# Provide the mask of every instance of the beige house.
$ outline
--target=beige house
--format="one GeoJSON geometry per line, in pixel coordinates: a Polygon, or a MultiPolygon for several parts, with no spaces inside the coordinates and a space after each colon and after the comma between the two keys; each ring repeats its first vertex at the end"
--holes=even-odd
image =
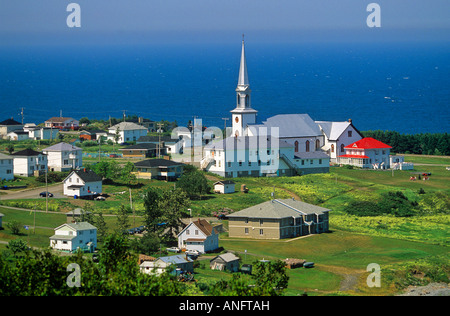
{"type": "Polygon", "coordinates": [[[277,239],[290,238],[312,234],[317,234],[329,231],[329,209],[313,205],[292,199],[285,199],[281,200],[275,199],[248,208],[238,212],[228,215],[229,223],[229,237],[236,238],[269,239],[277,239]]]}

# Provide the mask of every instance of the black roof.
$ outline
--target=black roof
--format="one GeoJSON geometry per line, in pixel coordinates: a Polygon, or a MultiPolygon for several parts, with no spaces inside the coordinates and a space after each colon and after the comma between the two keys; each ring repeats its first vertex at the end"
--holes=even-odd
{"type": "Polygon", "coordinates": [[[136,141],[139,142],[159,142],[160,139],[161,141],[162,142],[174,142],[178,140],[178,138],[173,139],[171,136],[163,135],[159,136],[142,136],[136,141]]]}
{"type": "Polygon", "coordinates": [[[83,169],[81,170],[75,170],[74,173],[78,175],[84,182],[91,182],[98,181],[102,181],[102,177],[98,175],[93,171],[91,170],[87,170],[83,169]]]}
{"type": "Polygon", "coordinates": [[[38,152],[33,150],[29,148],[10,154],[13,156],[37,156],[43,154],[42,152],[38,152]]]}
{"type": "Polygon", "coordinates": [[[141,144],[137,144],[129,146],[128,146],[124,148],[118,149],[121,150],[131,150],[136,149],[134,150],[144,149],[148,150],[152,149],[156,149],[157,148],[157,144],[151,143],[143,143],[141,144]]]}
{"type": "Polygon", "coordinates": [[[150,159],[146,160],[140,161],[134,164],[137,167],[167,167],[181,165],[185,165],[182,163],[170,160],[164,159],[150,159]]]}
{"type": "Polygon", "coordinates": [[[3,120],[5,121],[0,122],[0,125],[24,125],[22,124],[19,122],[18,122],[11,118],[12,119],[3,120]]]}

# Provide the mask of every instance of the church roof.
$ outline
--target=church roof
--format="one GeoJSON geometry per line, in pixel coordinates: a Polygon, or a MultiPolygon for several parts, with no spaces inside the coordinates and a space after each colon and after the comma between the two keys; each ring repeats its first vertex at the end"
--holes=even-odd
{"type": "Polygon", "coordinates": [[[241,58],[240,65],[238,83],[238,87],[241,86],[249,86],[249,84],[247,68],[245,53],[245,48],[244,41],[243,39],[242,44],[241,58]]]}
{"type": "Polygon", "coordinates": [[[263,123],[265,127],[272,128],[279,128],[279,133],[278,137],[282,138],[289,137],[302,137],[321,136],[322,134],[319,127],[311,118],[308,114],[281,114],[269,118],[263,123]]]}
{"type": "Polygon", "coordinates": [[[131,130],[148,130],[145,127],[132,122],[122,122],[120,123],[115,125],[109,128],[109,130],[116,130],[118,127],[120,131],[131,130]]]}

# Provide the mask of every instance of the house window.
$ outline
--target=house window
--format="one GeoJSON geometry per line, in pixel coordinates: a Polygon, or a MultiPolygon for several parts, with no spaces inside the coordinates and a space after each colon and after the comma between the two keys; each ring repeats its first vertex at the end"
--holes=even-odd
{"type": "Polygon", "coordinates": [[[188,230],[186,230],[186,235],[190,235],[190,231],[188,230]]]}
{"type": "Polygon", "coordinates": [[[259,232],[260,235],[263,235],[263,229],[260,229],[259,232]]]}
{"type": "Polygon", "coordinates": [[[319,164],[322,164],[322,159],[319,159],[319,164]]]}
{"type": "Polygon", "coordinates": [[[195,235],[198,235],[198,230],[195,230],[195,235]]]}
{"type": "Polygon", "coordinates": [[[352,131],[348,131],[348,137],[352,137],[352,131]]]}
{"type": "Polygon", "coordinates": [[[264,221],[265,220],[261,219],[259,220],[261,227],[263,225],[264,221]]]}
{"type": "Polygon", "coordinates": [[[231,162],[229,161],[228,163],[228,167],[231,167],[231,162]]]}
{"type": "Polygon", "coordinates": [[[240,160],[239,162],[239,166],[242,166],[242,161],[240,160]]]}
{"type": "Polygon", "coordinates": [[[246,224],[248,224],[248,218],[246,218],[245,221],[246,224]]]}
{"type": "Polygon", "coordinates": [[[341,144],[340,148],[341,146],[341,152],[344,152],[345,151],[344,146],[345,148],[344,144],[341,144]]]}
{"type": "Polygon", "coordinates": [[[247,228],[245,228],[245,234],[249,234],[249,229],[247,228]]]}

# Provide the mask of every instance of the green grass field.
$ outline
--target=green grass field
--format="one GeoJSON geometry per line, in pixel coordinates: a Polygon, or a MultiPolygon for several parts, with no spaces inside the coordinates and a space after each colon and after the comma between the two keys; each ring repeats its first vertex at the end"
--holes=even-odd
{"type": "MultiPolygon", "coordinates": [[[[194,216],[210,216],[211,212],[226,209],[236,211],[271,199],[274,191],[276,198],[296,197],[306,202],[330,208],[330,233],[293,240],[260,241],[228,238],[224,233],[220,239],[220,246],[229,251],[237,252],[246,264],[264,258],[269,260],[291,258],[298,258],[315,262],[315,268],[287,270],[290,278],[286,295],[300,295],[306,292],[310,295],[350,294],[357,295],[391,295],[396,291],[391,282],[380,289],[368,289],[364,282],[368,263],[377,263],[382,267],[399,267],[414,262],[441,256],[444,271],[449,266],[450,214],[437,214],[424,216],[398,217],[389,216],[363,217],[346,215],[345,208],[351,201],[378,201],[385,192],[400,191],[411,201],[418,202],[437,191],[450,194],[450,173],[443,166],[417,165],[413,171],[401,171],[363,170],[332,167],[329,174],[317,174],[298,177],[260,178],[235,178],[237,192],[233,194],[209,194],[190,203],[194,216]],[[432,172],[429,180],[409,181],[411,172],[432,172]],[[243,183],[250,189],[249,193],[238,192],[243,183]],[[347,278],[354,279],[348,286],[347,278]],[[421,188],[425,193],[419,195],[421,188]]],[[[6,214],[3,220],[5,229],[0,231],[0,241],[7,242],[14,238],[22,238],[34,247],[47,247],[54,228],[67,221],[62,211],[85,205],[86,201],[70,199],[58,200],[60,214],[36,212],[36,234],[22,229],[21,236],[13,236],[4,223],[15,219],[23,225],[33,226],[34,212],[9,209],[0,207],[0,213],[6,214]]],[[[113,185],[104,185],[104,191],[112,196],[106,202],[91,202],[95,209],[113,215],[121,204],[129,205],[129,192],[127,187],[119,182],[113,185]]],[[[174,183],[148,180],[132,190],[133,204],[138,215],[143,208],[141,193],[150,186],[166,188],[173,187],[174,183]]],[[[209,264],[196,270],[198,282],[213,282],[231,277],[230,273],[209,270],[209,264]]],[[[414,157],[416,163],[440,164],[448,158],[438,157],[414,157]]],[[[113,216],[105,216],[105,220],[112,231],[117,219],[113,216]]],[[[136,217],[136,227],[142,223],[142,218],[136,217]]],[[[210,185],[218,178],[210,175],[210,185]]],[[[0,249],[6,249],[5,243],[0,243],[0,249]]],[[[134,223],[130,213],[130,226],[134,223]]],[[[33,199],[27,202],[33,204],[33,199]]]]}

